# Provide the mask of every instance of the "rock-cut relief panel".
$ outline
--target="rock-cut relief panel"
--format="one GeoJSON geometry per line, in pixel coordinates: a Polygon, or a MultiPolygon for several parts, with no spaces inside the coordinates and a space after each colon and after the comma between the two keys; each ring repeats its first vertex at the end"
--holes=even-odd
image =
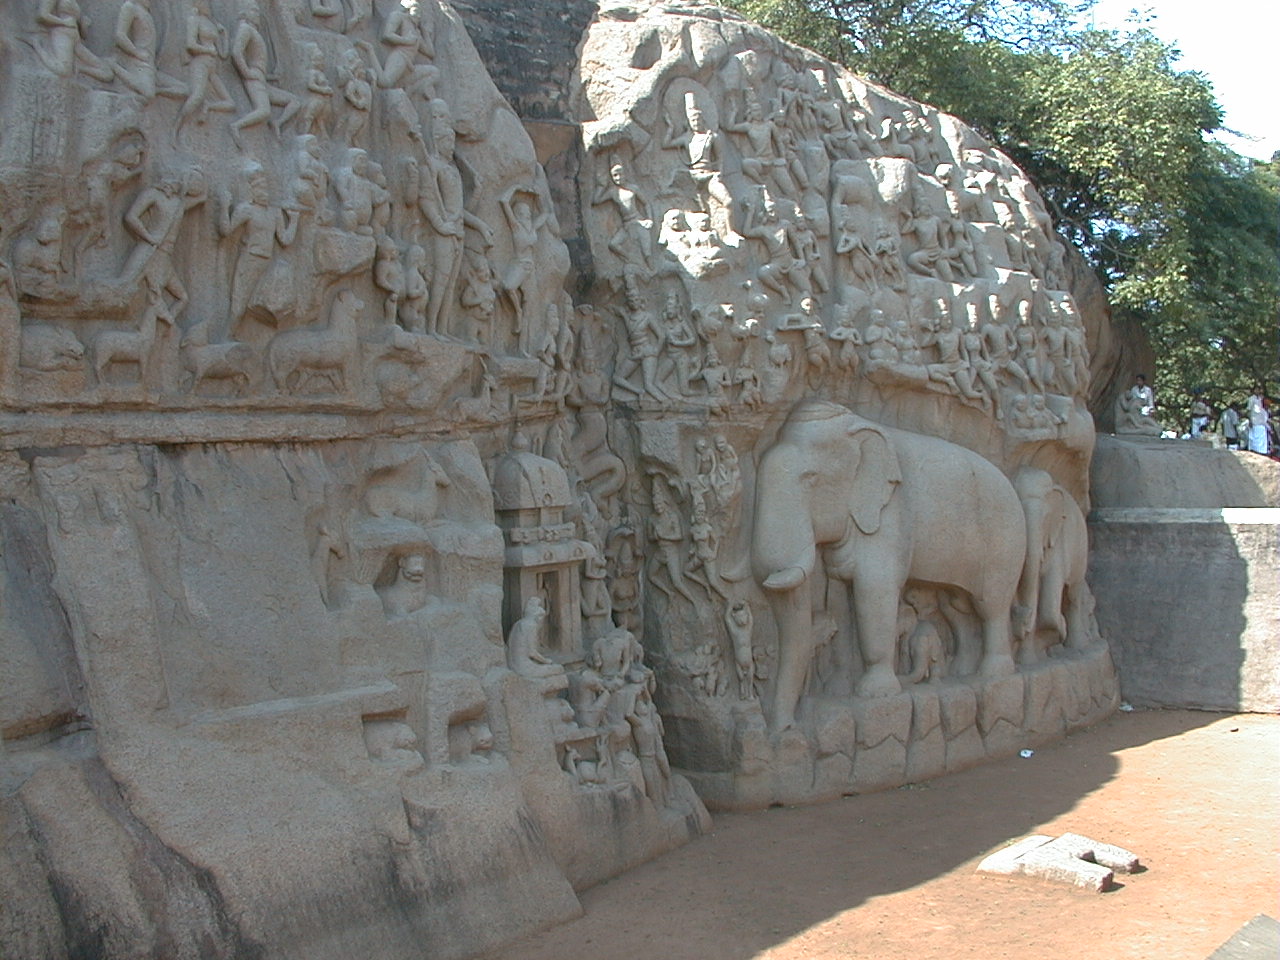
{"type": "Polygon", "coordinates": [[[900,403],[934,409],[1026,442],[1072,439],[1088,365],[1082,325],[1064,288],[1062,245],[1033,186],[1007,158],[953,118],[897,97],[727,14],[672,17],[653,10],[602,13],[590,29],[579,73],[585,155],[582,204],[596,270],[620,328],[614,396],[643,410],[677,407],[721,416],[818,392],[858,403],[900,403]],[[665,52],[647,67],[626,54],[647,45],[665,52]]]}
{"type": "Polygon", "coordinates": [[[414,5],[322,3],[305,0],[189,0],[165,5],[139,0],[41,0],[0,10],[0,337],[4,345],[0,395],[9,406],[76,405],[130,409],[431,410],[443,405],[454,419],[484,419],[532,389],[540,370],[535,356],[558,325],[559,291],[569,263],[531,143],[487,77],[455,12],[433,0],[414,5]]]}
{"type": "Polygon", "coordinates": [[[1087,551],[1082,522],[1093,430],[1084,402],[1088,365],[1084,331],[1061,269],[1064,249],[1034,188],[1004,155],[954,118],[892,95],[723,11],[685,10],[679,17],[654,4],[600,12],[583,45],[576,94],[583,122],[582,206],[600,311],[615,327],[613,435],[632,471],[620,494],[626,531],[641,544],[640,634],[656,671],[672,756],[710,802],[730,806],[809,798],[933,775],[1097,717],[1114,706],[1115,680],[1082,577],[1087,551]]]}

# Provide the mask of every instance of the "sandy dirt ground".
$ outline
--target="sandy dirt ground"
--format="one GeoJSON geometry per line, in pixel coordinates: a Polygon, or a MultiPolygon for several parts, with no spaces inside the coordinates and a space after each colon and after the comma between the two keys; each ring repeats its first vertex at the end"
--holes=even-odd
{"type": "Polygon", "coordinates": [[[716,816],[713,834],[582,894],[585,916],[516,944],[496,957],[506,960],[796,960],[803,958],[1086,960],[1203,960],[1258,912],[1280,918],[1280,717],[1172,711],[1127,712],[1025,758],[1012,758],[925,784],[821,805],[716,816]],[[974,868],[985,855],[1027,834],[1072,832],[1126,847],[1139,855],[1145,868],[1106,894],[1093,894],[1017,878],[977,875],[974,868]]]}

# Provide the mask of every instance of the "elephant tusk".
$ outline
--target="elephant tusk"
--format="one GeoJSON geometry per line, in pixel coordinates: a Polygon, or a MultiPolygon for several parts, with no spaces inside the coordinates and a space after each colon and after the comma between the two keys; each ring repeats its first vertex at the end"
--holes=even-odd
{"type": "Polygon", "coordinates": [[[775,572],[762,582],[765,589],[781,591],[794,589],[800,586],[806,578],[806,572],[801,566],[789,566],[775,572]]]}

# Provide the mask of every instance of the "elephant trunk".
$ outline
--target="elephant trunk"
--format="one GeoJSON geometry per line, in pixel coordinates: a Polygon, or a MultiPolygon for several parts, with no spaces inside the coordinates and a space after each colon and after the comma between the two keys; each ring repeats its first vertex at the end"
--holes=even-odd
{"type": "Polygon", "coordinates": [[[772,591],[794,590],[812,574],[816,563],[815,535],[806,500],[805,488],[796,475],[794,452],[781,443],[769,451],[762,460],[757,481],[752,547],[753,563],[757,577],[765,589],[772,591]]]}
{"type": "Polygon", "coordinates": [[[770,450],[762,460],[757,480],[754,525],[752,536],[752,558],[758,580],[769,596],[778,632],[779,666],[769,720],[775,731],[792,726],[814,648],[811,600],[808,584],[816,564],[815,534],[806,499],[806,486],[799,481],[797,466],[798,451],[783,442],[770,450]]]}

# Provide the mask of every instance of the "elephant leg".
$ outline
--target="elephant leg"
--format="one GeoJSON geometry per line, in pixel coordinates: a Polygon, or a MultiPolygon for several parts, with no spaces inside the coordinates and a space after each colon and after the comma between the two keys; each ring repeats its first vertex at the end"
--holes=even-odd
{"type": "Polygon", "coordinates": [[[1073,650],[1082,650],[1090,645],[1092,639],[1089,633],[1089,588],[1082,579],[1080,582],[1069,584],[1067,589],[1066,646],[1073,650]]]}
{"type": "Polygon", "coordinates": [[[772,729],[779,732],[795,725],[795,711],[801,695],[815,648],[809,587],[807,577],[797,588],[772,593],[773,609],[778,630],[779,665],[772,707],[772,729]]]}
{"type": "Polygon", "coordinates": [[[949,626],[955,641],[955,657],[951,672],[954,676],[968,676],[977,672],[980,658],[980,641],[972,627],[972,617],[955,606],[951,595],[945,593],[940,597],[939,610],[949,626]]]}
{"type": "Polygon", "coordinates": [[[896,695],[902,691],[902,684],[895,671],[898,600],[901,594],[901,583],[866,582],[868,578],[854,577],[854,612],[865,672],[856,685],[856,695],[863,697],[880,697],[896,695]]]}
{"type": "MultiPolygon", "coordinates": [[[[1008,601],[1001,603],[974,603],[982,623],[983,641],[983,656],[980,667],[980,674],[986,677],[997,677],[1011,675],[1016,670],[1011,650],[1011,632],[1010,605],[1008,601]]],[[[1034,633],[1028,646],[1035,647],[1034,633]]]]}
{"type": "Polygon", "coordinates": [[[1065,641],[1067,634],[1066,622],[1062,611],[1065,580],[1061,564],[1055,563],[1045,566],[1039,599],[1039,607],[1036,624],[1041,628],[1055,631],[1059,639],[1065,641]]]}

